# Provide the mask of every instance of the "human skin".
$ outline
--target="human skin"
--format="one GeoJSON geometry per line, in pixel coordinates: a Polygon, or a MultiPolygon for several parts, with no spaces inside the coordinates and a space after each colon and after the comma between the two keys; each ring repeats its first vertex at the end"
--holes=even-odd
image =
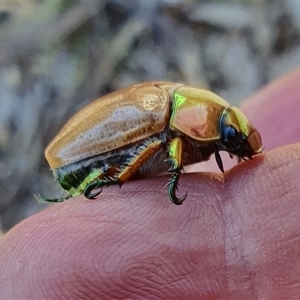
{"type": "MultiPolygon", "coordinates": [[[[178,195],[188,192],[188,196],[183,205],[177,206],[169,201],[164,185],[168,177],[162,177],[131,182],[123,185],[121,189],[109,186],[94,202],[81,197],[57,204],[25,220],[8,232],[0,241],[0,299],[284,299],[299,298],[300,291],[300,147],[297,143],[300,139],[300,69],[275,82],[246,101],[241,108],[261,133],[266,150],[263,154],[256,156],[253,161],[242,162],[223,174],[211,173],[196,173],[182,174],[178,195]]],[[[201,170],[203,163],[192,170],[201,170]]]]}

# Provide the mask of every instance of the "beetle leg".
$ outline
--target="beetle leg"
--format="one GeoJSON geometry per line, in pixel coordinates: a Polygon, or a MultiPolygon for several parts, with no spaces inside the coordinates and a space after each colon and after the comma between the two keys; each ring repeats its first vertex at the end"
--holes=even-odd
{"type": "Polygon", "coordinates": [[[103,167],[101,169],[102,172],[104,177],[107,178],[113,178],[113,176],[114,176],[116,172],[120,171],[117,166],[114,166],[109,163],[105,161],[104,163],[103,161],[103,167]]]}
{"type": "Polygon", "coordinates": [[[222,173],[224,173],[224,169],[221,157],[218,150],[216,150],[215,153],[215,158],[218,166],[222,173]]]}
{"type": "Polygon", "coordinates": [[[158,139],[154,138],[145,141],[140,147],[133,157],[131,157],[128,161],[126,165],[119,175],[117,177],[119,184],[121,185],[128,180],[129,180],[132,175],[140,169],[142,165],[148,161],[150,157],[152,157],[162,146],[162,141],[158,139]]]}
{"type": "Polygon", "coordinates": [[[177,205],[181,205],[186,198],[188,193],[184,193],[186,194],[180,198],[179,199],[176,195],[176,190],[178,190],[178,184],[181,173],[182,167],[182,156],[183,142],[178,136],[171,141],[168,149],[169,157],[165,162],[171,163],[171,167],[168,171],[173,174],[170,179],[168,185],[169,185],[168,192],[170,199],[173,203],[177,205]]]}
{"type": "Polygon", "coordinates": [[[108,186],[117,184],[118,182],[115,180],[111,179],[107,179],[103,180],[103,179],[101,180],[97,180],[92,182],[86,186],[83,193],[86,198],[91,200],[98,196],[102,191],[104,186],[108,186]],[[100,189],[101,190],[95,193],[90,193],[95,189],[100,189]]]}
{"type": "Polygon", "coordinates": [[[101,193],[104,186],[116,185],[117,184],[120,186],[126,181],[154,154],[157,150],[161,148],[162,141],[156,139],[152,139],[143,143],[134,156],[130,158],[128,162],[118,175],[116,174],[117,168],[110,165],[111,164],[106,163],[102,170],[103,174],[103,179],[94,180],[86,186],[83,193],[86,198],[90,199],[94,199],[101,193]],[[101,189],[98,191],[92,194],[93,189],[101,189]]]}
{"type": "Polygon", "coordinates": [[[101,193],[103,188],[103,184],[104,180],[97,180],[87,185],[83,193],[86,198],[89,199],[93,199],[101,193]],[[93,189],[97,189],[100,188],[100,191],[99,191],[95,193],[91,193],[93,189]]]}
{"type": "Polygon", "coordinates": [[[186,198],[187,197],[187,193],[185,193],[185,195],[179,198],[176,196],[176,192],[178,189],[178,184],[181,173],[181,171],[177,171],[179,172],[175,172],[171,177],[168,184],[169,185],[168,192],[170,198],[172,202],[173,203],[177,205],[181,205],[186,198]]]}
{"type": "Polygon", "coordinates": [[[183,144],[182,140],[178,137],[177,137],[172,140],[171,141],[169,146],[168,149],[169,158],[164,162],[167,162],[171,164],[171,165],[170,169],[167,171],[172,172],[173,172],[177,171],[182,168],[182,152],[183,144]]]}
{"type": "Polygon", "coordinates": [[[58,203],[63,202],[68,199],[72,197],[73,196],[68,196],[60,198],[47,198],[39,196],[34,195],[36,196],[34,197],[36,198],[38,202],[43,203],[58,203]]]}

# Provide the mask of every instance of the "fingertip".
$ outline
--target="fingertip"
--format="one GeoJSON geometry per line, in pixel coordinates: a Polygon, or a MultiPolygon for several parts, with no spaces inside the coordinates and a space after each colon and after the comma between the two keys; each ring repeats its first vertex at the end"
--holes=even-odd
{"type": "MultiPolygon", "coordinates": [[[[214,252],[207,254],[206,247],[222,249],[219,237],[222,232],[222,220],[217,220],[211,224],[210,220],[217,214],[214,208],[219,199],[213,191],[220,186],[219,180],[203,174],[188,174],[180,180],[182,190],[187,188],[188,196],[184,203],[179,207],[171,203],[164,185],[167,180],[166,176],[158,178],[130,182],[124,185],[121,190],[117,187],[104,190],[96,200],[87,200],[81,197],[57,204],[35,215],[21,223],[8,233],[1,245],[0,260],[5,261],[1,271],[5,273],[6,281],[0,283],[0,289],[6,298],[73,298],[78,296],[99,299],[107,297],[116,298],[125,291],[127,296],[136,295],[136,291],[140,290],[141,298],[175,298],[181,288],[203,276],[211,276],[216,265],[221,270],[224,257],[214,252]],[[181,279],[176,290],[169,284],[170,280],[177,281],[179,276],[181,279]],[[210,234],[216,230],[216,221],[220,231],[215,237],[210,234]],[[194,236],[201,230],[201,239],[194,236]],[[195,258],[201,258],[197,263],[195,268],[195,258]],[[186,258],[182,251],[190,253],[186,258]],[[15,286],[14,290],[9,290],[8,286],[15,286]],[[163,287],[163,295],[159,287],[163,287]],[[6,283],[7,289],[2,289],[6,283]],[[145,283],[148,288],[144,290],[145,283]]],[[[197,292],[199,285],[191,287],[193,293],[197,292]]]]}

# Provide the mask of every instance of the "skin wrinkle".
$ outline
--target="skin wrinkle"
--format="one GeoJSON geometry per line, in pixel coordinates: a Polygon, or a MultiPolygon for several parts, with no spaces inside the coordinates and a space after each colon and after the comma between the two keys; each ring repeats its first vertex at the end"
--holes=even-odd
{"type": "MultiPolygon", "coordinates": [[[[96,265],[92,262],[94,261],[92,258],[88,259],[89,253],[84,253],[86,254],[79,257],[79,261],[84,262],[85,260],[88,261],[92,261],[91,265],[90,263],[91,269],[86,269],[83,262],[79,269],[82,269],[83,272],[87,272],[85,276],[82,276],[80,271],[78,269],[76,273],[70,273],[74,276],[72,276],[73,284],[73,289],[74,291],[78,291],[78,298],[80,299],[87,298],[84,296],[88,294],[90,299],[94,299],[97,295],[99,290],[99,284],[100,283],[95,280],[90,280],[93,279],[93,274],[97,274],[97,270],[96,265]],[[81,286],[78,288],[76,283],[78,282],[82,282],[81,286]],[[89,278],[89,280],[86,279],[89,278]]],[[[81,244],[81,247],[84,248],[84,244],[81,244]]]]}
{"type": "MultiPolygon", "coordinates": [[[[74,246],[68,247],[63,251],[66,251],[65,258],[64,263],[65,261],[65,265],[58,270],[64,270],[66,271],[53,275],[56,277],[53,282],[57,281],[60,283],[57,289],[58,291],[64,288],[66,284],[72,287],[74,297],[82,298],[81,296],[88,292],[90,296],[91,295],[97,292],[97,286],[96,282],[89,280],[83,280],[83,281],[80,287],[76,287],[76,282],[81,281],[81,274],[80,269],[84,270],[84,261],[90,261],[89,255],[90,254],[84,251],[84,243],[80,243],[78,240],[74,246]],[[67,257],[69,256],[68,254],[72,255],[73,250],[79,254],[76,259],[76,268],[77,268],[76,272],[72,272],[72,267],[70,267],[68,261],[67,257]],[[70,270],[70,272],[67,271],[70,270]]],[[[73,240],[72,234],[64,234],[71,241],[68,243],[72,243],[72,238],[73,240]]],[[[89,272],[89,269],[85,270],[87,274],[86,278],[93,277],[87,275],[92,272],[89,272]]],[[[70,232],[69,230],[66,232],[70,232]]],[[[90,265],[93,266],[93,264],[90,265]]]]}
{"type": "MultiPolygon", "coordinates": [[[[141,256],[141,260],[140,262],[139,257],[135,257],[131,264],[127,262],[127,267],[123,270],[124,276],[120,275],[126,279],[130,278],[131,277],[126,275],[128,274],[132,274],[132,271],[136,271],[136,265],[139,269],[142,265],[142,269],[140,269],[142,273],[147,274],[147,280],[145,277],[137,275],[136,278],[140,284],[143,278],[145,283],[142,284],[142,286],[148,285],[146,284],[151,285],[151,283],[155,283],[154,287],[155,285],[159,286],[159,281],[153,279],[159,277],[155,276],[157,272],[157,270],[161,270],[161,269],[160,265],[163,264],[167,265],[167,262],[159,261],[162,263],[154,265],[156,264],[152,264],[159,259],[157,257],[153,257],[152,263],[150,264],[148,263],[150,258],[149,256],[146,262],[143,257],[144,256],[141,256]]],[[[127,286],[132,286],[132,282],[127,280],[124,280],[124,284],[127,286]]],[[[161,294],[161,288],[160,290],[160,296],[161,294]]],[[[139,274],[140,275],[142,274],[138,272],[139,274]]]]}
{"type": "MultiPolygon", "coordinates": [[[[146,228],[148,227],[147,225],[146,228]]],[[[135,225],[134,223],[133,225],[135,225]]],[[[150,226],[149,228],[151,228],[150,226]]],[[[127,284],[127,286],[128,286],[128,285],[127,284]]]]}
{"type": "MultiPolygon", "coordinates": [[[[156,289],[153,287],[161,285],[157,275],[157,270],[163,271],[162,266],[168,263],[163,261],[158,258],[159,257],[153,256],[152,260],[149,256],[146,262],[142,256],[140,257],[136,257],[135,259],[131,259],[131,264],[129,261],[127,267],[121,270],[122,274],[121,276],[125,279],[129,279],[133,276],[130,280],[124,280],[124,282],[127,286],[131,286],[133,281],[134,282],[138,281],[142,286],[142,290],[146,291],[145,287],[147,287],[148,291],[153,291],[155,295],[156,289]],[[136,275],[134,276],[132,271],[136,272],[136,275]],[[155,285],[151,288],[151,283],[155,285]],[[145,276],[141,276],[142,273],[145,276]],[[128,276],[127,274],[132,275],[128,276]],[[151,260],[151,265],[150,263],[151,260]]],[[[164,294],[160,287],[159,295],[161,298],[164,294]]],[[[151,292],[151,297],[154,296],[151,292]]],[[[174,284],[174,282],[170,284],[174,284]]]]}
{"type": "MultiPolygon", "coordinates": [[[[78,219],[78,217],[75,217],[75,219],[78,219]]],[[[87,274],[85,277],[89,277],[87,274]]],[[[95,264],[90,264],[93,266],[95,264]]],[[[83,258],[82,258],[83,260],[85,259],[83,258]]],[[[86,280],[83,281],[86,282],[86,280]]],[[[91,275],[90,277],[92,277],[91,275]]],[[[91,282],[93,282],[92,280],[91,282]]],[[[110,226],[110,225],[109,224],[109,226],[110,226]]],[[[83,246],[83,248],[84,248],[84,247],[83,246]]],[[[95,246],[95,248],[96,248],[96,247],[95,246]]],[[[74,249],[73,248],[73,250],[74,250],[74,249]]],[[[101,252],[100,251],[100,253],[101,253],[101,252]]],[[[101,258],[100,257],[100,259],[101,259],[101,258]]],[[[78,281],[78,280],[77,279],[77,281],[78,281]]],[[[75,282],[76,282],[76,281],[75,280],[75,282]]],[[[95,285],[95,287],[96,287],[96,286],[95,285]]],[[[92,288],[92,287],[91,286],[91,288],[92,288]]]]}
{"type": "MultiPolygon", "coordinates": [[[[164,227],[164,226],[160,224],[159,228],[160,227],[164,227]]],[[[176,228],[176,231],[178,231],[178,228],[176,228]]],[[[185,219],[185,218],[184,217],[184,219],[185,219]]]]}
{"type": "MultiPolygon", "coordinates": [[[[278,181],[280,182],[281,178],[280,175],[282,176],[283,174],[282,170],[289,171],[293,171],[293,168],[295,171],[295,162],[298,158],[299,161],[299,147],[300,145],[296,145],[292,146],[279,149],[275,151],[270,152],[270,156],[269,154],[268,159],[271,163],[272,159],[271,161],[272,156],[277,157],[281,158],[282,160],[287,158],[288,156],[289,160],[283,166],[281,162],[277,162],[283,167],[281,169],[275,168],[271,168],[272,171],[271,176],[273,179],[274,183],[273,187],[274,193],[273,191],[274,196],[280,195],[281,194],[276,191],[277,190],[279,186],[281,190],[283,188],[282,187],[278,181]],[[293,151],[289,153],[294,155],[287,156],[283,154],[287,151],[288,148],[290,150],[291,147],[293,151]],[[290,165],[293,161],[294,165],[294,167],[290,166],[290,165]],[[282,152],[278,154],[277,153],[277,152],[282,152]],[[294,149],[292,148],[295,147],[294,149]]],[[[258,288],[258,297],[261,297],[266,289],[266,286],[271,286],[270,281],[269,284],[262,279],[266,277],[261,277],[260,275],[261,279],[256,279],[256,285],[258,288]],[[265,285],[261,285],[260,282],[265,282],[265,285]],[[263,287],[261,286],[265,287],[263,289],[258,287],[263,287]]],[[[282,213],[279,209],[278,212],[276,211],[278,215],[277,221],[278,220],[282,220],[286,219],[287,216],[282,213]]],[[[293,187],[289,185],[285,187],[288,189],[283,193],[283,195],[289,190],[293,187]]],[[[277,240],[277,236],[276,231],[278,231],[278,229],[274,231],[273,232],[273,236],[275,234],[274,238],[277,240]]],[[[260,256],[264,252],[262,248],[259,252],[260,256]]],[[[277,218],[273,219],[273,223],[276,223],[276,219],[277,218]]],[[[269,205],[269,210],[273,208],[272,204],[270,207],[269,205]]],[[[268,161],[264,163],[267,165],[269,163],[268,161]]],[[[265,182],[267,180],[261,180],[261,182],[265,182]]],[[[237,244],[242,245],[245,243],[239,243],[237,244]]],[[[266,230],[262,230],[262,232],[267,232],[266,230]]],[[[282,238],[278,238],[278,240],[282,240],[282,238]]],[[[278,204],[275,201],[274,205],[278,204]]],[[[255,219],[251,217],[252,221],[255,219]]],[[[271,292],[271,288],[270,287],[269,292],[271,292]]],[[[277,163],[275,159],[275,165],[277,163]]],[[[290,232],[287,229],[286,232],[290,232]]],[[[270,297],[269,293],[267,297],[270,297]]],[[[270,239],[270,236],[267,237],[270,239]]],[[[268,209],[268,207],[265,208],[268,209]]],[[[251,168],[250,171],[251,173],[251,168]]]]}
{"type": "MultiPolygon", "coordinates": [[[[197,204],[200,208],[200,212],[201,216],[199,219],[200,226],[199,237],[214,238],[216,244],[216,241],[221,241],[222,239],[222,234],[220,235],[216,234],[218,231],[217,228],[221,228],[219,226],[215,227],[213,222],[212,225],[213,230],[215,233],[215,235],[211,236],[206,233],[207,230],[205,230],[206,226],[201,225],[201,220],[204,224],[207,222],[203,221],[203,217],[204,218],[215,220],[221,220],[219,217],[220,215],[216,207],[219,206],[219,200],[217,196],[214,200],[214,198],[210,192],[210,203],[206,202],[207,206],[203,204],[203,197],[201,197],[201,201],[198,200],[197,204]],[[218,215],[218,218],[215,218],[214,215],[218,215]],[[214,213],[211,215],[210,211],[214,213]],[[221,238],[219,239],[218,240],[219,235],[221,238]]],[[[216,186],[212,188],[211,184],[203,182],[200,181],[200,188],[197,190],[201,190],[201,187],[203,184],[207,186],[209,190],[213,190],[217,187],[216,186]]],[[[190,259],[189,260],[187,256],[187,261],[191,261],[191,263],[192,263],[196,260],[192,258],[190,259]]],[[[207,291],[213,291],[210,289],[210,285],[206,286],[207,291]]],[[[214,282],[218,282],[217,276],[214,282]]],[[[201,266],[200,268],[200,273],[204,273],[202,272],[201,271],[201,266]]],[[[210,282],[207,278],[207,283],[210,282]]],[[[205,191],[203,194],[207,194],[205,191]]],[[[212,252],[215,249],[211,249],[212,252]]],[[[208,292],[208,294],[211,294],[211,292],[208,292]]],[[[211,178],[213,177],[209,176],[211,180],[211,178]]],[[[217,246],[220,247],[220,244],[217,246]]],[[[193,195],[190,196],[193,197],[193,195]]],[[[210,251],[209,248],[208,251],[210,251]]],[[[202,282],[205,283],[205,281],[202,282]]],[[[209,227],[208,230],[209,232],[209,227]]],[[[201,238],[200,239],[201,242],[201,238]]]]}
{"type": "MultiPolygon", "coordinates": [[[[253,287],[253,281],[255,274],[251,268],[251,264],[245,256],[243,246],[245,243],[242,231],[242,228],[238,228],[237,219],[240,223],[244,223],[243,219],[248,217],[250,211],[244,212],[239,210],[235,203],[227,202],[224,205],[224,229],[225,234],[224,238],[225,242],[225,253],[226,268],[229,275],[234,270],[239,272],[239,276],[234,281],[229,279],[227,283],[228,285],[228,289],[231,290],[231,296],[233,300],[237,296],[234,286],[238,286],[242,284],[244,290],[243,295],[239,295],[239,297],[245,297],[245,299],[257,299],[257,295],[253,287]],[[234,219],[231,215],[235,215],[234,219]]],[[[247,185],[238,185],[239,189],[236,189],[236,183],[232,186],[230,177],[227,181],[227,186],[224,192],[228,194],[227,199],[233,199],[231,193],[237,193],[239,195],[249,195],[250,190],[247,185]]],[[[240,171],[238,179],[245,184],[244,175],[240,171]]],[[[245,197],[238,197],[242,202],[245,197]]],[[[251,185],[251,181],[248,185],[251,185]]]]}
{"type": "MultiPolygon", "coordinates": [[[[107,253],[110,257],[108,260],[108,256],[104,257],[105,265],[100,266],[104,272],[106,278],[110,278],[110,282],[109,280],[107,287],[109,291],[109,283],[115,282],[115,285],[117,289],[124,291],[121,293],[125,295],[123,296],[130,294],[130,289],[125,285],[118,285],[116,281],[115,280],[115,275],[110,276],[110,274],[114,274],[115,272],[113,271],[118,270],[118,264],[122,263],[123,259],[123,255],[118,254],[116,250],[119,250],[117,246],[116,249],[110,249],[112,250],[107,253]],[[111,267],[112,265],[116,266],[112,269],[111,267]],[[106,265],[110,267],[107,269],[106,265]],[[127,293],[126,292],[127,289],[127,293]]],[[[122,244],[122,240],[117,239],[111,242],[118,244],[122,244]]],[[[121,254],[125,251],[120,251],[121,254]]],[[[103,276],[103,273],[98,275],[103,276]]],[[[120,297],[120,293],[119,296],[117,297],[120,297]]],[[[94,265],[96,264],[91,264],[94,265]]]]}

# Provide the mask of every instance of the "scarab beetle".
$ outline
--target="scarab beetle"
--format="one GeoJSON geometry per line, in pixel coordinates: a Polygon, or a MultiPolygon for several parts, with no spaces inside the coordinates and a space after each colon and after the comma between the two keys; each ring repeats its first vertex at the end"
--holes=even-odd
{"type": "Polygon", "coordinates": [[[213,153],[220,170],[224,173],[222,161],[218,151],[226,151],[231,155],[246,160],[261,152],[263,148],[259,132],[255,129],[241,111],[231,106],[217,95],[209,91],[170,82],[147,82],[134,85],[120,90],[100,98],[89,104],[72,117],[48,146],[45,151],[45,155],[56,179],[68,195],[62,198],[38,198],[43,202],[61,202],[69,198],[83,194],[87,199],[94,199],[102,190],[104,186],[121,185],[129,179],[154,176],[168,171],[171,175],[168,185],[168,193],[172,202],[179,205],[185,200],[186,194],[182,197],[177,197],[176,192],[181,172],[184,166],[208,160],[213,153]]]}

